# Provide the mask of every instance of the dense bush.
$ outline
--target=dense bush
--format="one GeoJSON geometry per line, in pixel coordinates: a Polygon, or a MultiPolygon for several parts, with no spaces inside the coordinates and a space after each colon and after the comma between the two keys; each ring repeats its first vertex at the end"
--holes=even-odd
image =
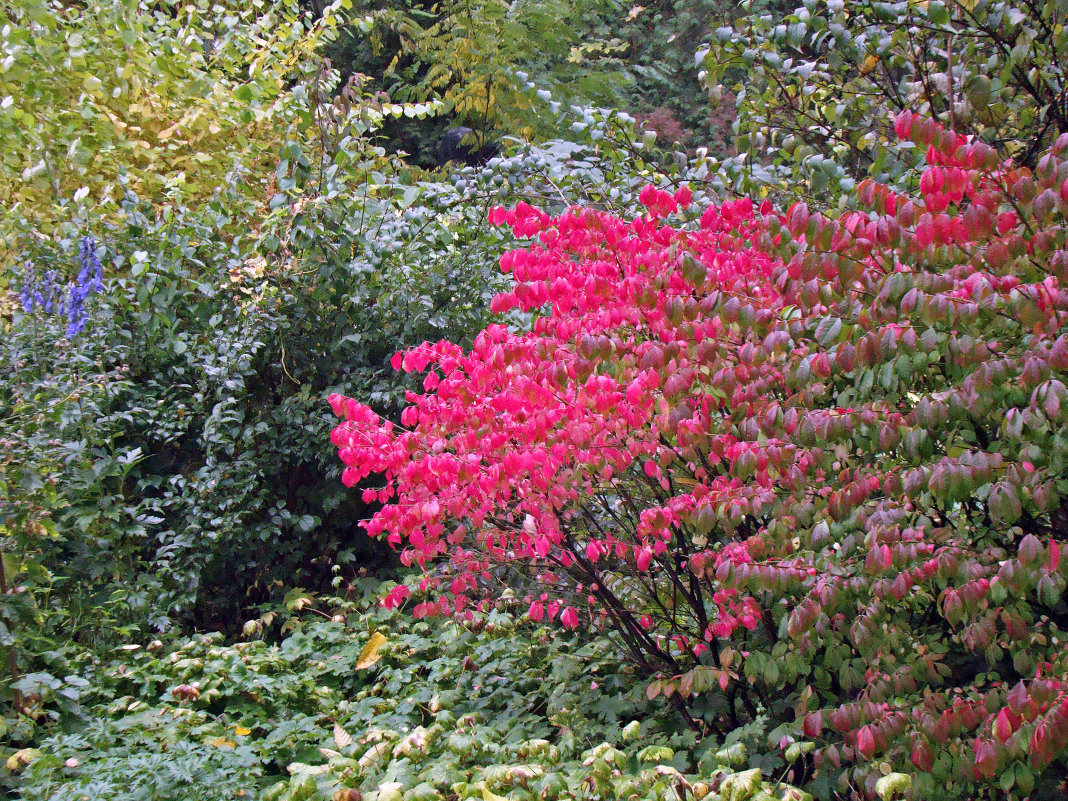
{"type": "Polygon", "coordinates": [[[690,213],[690,191],[643,190],[644,216],[629,221],[578,207],[555,218],[524,204],[490,215],[533,243],[501,258],[516,287],[496,298],[494,309],[536,313],[529,333],[491,325],[468,352],[445,341],[396,354],[393,366],[428,375],[396,427],[353,399],[330,398],[343,423],[333,432],[350,486],[380,472],[386,483],[365,485],[363,499],[385,504],[366,527],[401,549],[405,564],[449,564],[427,576],[416,616],[464,612],[495,576],[524,575],[530,617],[610,632],[653,681],[649,696],[691,697],[697,724],[721,735],[768,713],[779,737],[806,742],[792,766],[814,792],[876,794],[887,765],[897,772],[894,787],[925,797],[939,787],[960,798],[1002,791],[1049,797],[1068,752],[1068,665],[1065,661],[1065,518],[1060,499],[1068,489],[1063,421],[1068,401],[1068,246],[1068,136],[1031,171],[1002,162],[993,150],[905,112],[897,120],[898,135],[927,147],[927,168],[915,197],[865,182],[855,198],[865,210],[829,220],[797,204],[784,215],[742,199],[690,213]]]}
{"type": "Polygon", "coordinates": [[[935,0],[931,2],[874,2],[746,0],[728,11],[696,57],[706,85],[716,96],[726,88],[736,91],[738,145],[743,157],[740,185],[749,194],[770,191],[836,201],[867,176],[883,183],[915,178],[915,161],[896,142],[890,123],[901,110],[917,111],[962,134],[974,135],[1030,169],[1058,136],[1068,132],[1068,35],[1063,4],[1052,0],[935,0]]]}
{"type": "MultiPolygon", "coordinates": [[[[176,618],[212,626],[232,626],[254,608],[297,584],[321,589],[335,563],[352,572],[384,561],[354,525],[370,511],[340,487],[323,435],[330,425],[319,398],[334,390],[361,397],[386,416],[397,417],[413,381],[399,380],[387,362],[397,347],[445,337],[467,340],[488,321],[488,302],[500,278],[491,269],[504,237],[485,221],[489,206],[527,196],[563,207],[574,201],[623,208],[654,168],[625,149],[629,128],[615,116],[586,112],[576,123],[576,140],[524,148],[482,169],[465,168],[434,180],[414,181],[356,138],[341,137],[328,162],[315,164],[296,142],[285,146],[268,209],[239,176],[203,206],[156,211],[130,194],[122,207],[124,223],[101,228],[104,290],[88,300],[93,317],[85,332],[68,339],[66,318],[20,307],[7,327],[2,351],[8,377],[0,386],[5,454],[3,522],[7,548],[53,573],[32,583],[50,588],[50,607],[70,611],[74,638],[99,639],[114,617],[87,613],[106,601],[130,625],[165,627],[176,618]]],[[[24,237],[22,250],[31,265],[71,265],[60,285],[77,272],[76,241],[24,237]]]]}
{"type": "MultiPolygon", "coordinates": [[[[257,242],[235,234],[247,218],[239,194],[223,194],[205,213],[179,210],[158,221],[136,204],[127,205],[128,225],[106,239],[107,290],[98,300],[90,329],[67,340],[65,322],[34,311],[17,316],[3,347],[10,378],[3,384],[4,428],[11,447],[7,503],[20,505],[18,488],[50,487],[60,539],[50,541],[47,563],[89,588],[114,580],[139,597],[136,608],[160,625],[173,610],[188,614],[199,596],[201,619],[227,622],[243,606],[262,601],[269,585],[325,574],[344,548],[367,552],[350,534],[351,520],[363,514],[335,492],[324,448],[315,445],[324,422],[313,398],[341,385],[389,408],[389,397],[404,390],[382,377],[385,361],[396,342],[461,332],[481,320],[478,271],[459,264],[406,262],[403,274],[379,253],[404,243],[405,231],[385,231],[391,200],[376,206],[377,238],[329,242],[347,248],[327,261],[322,230],[331,213],[352,221],[348,234],[363,237],[353,204],[336,203],[333,211],[284,220],[286,231],[272,234],[268,219],[257,242]],[[464,302],[454,301],[455,287],[470,287],[464,302]],[[284,263],[271,254],[284,246],[288,252],[284,263]],[[325,352],[344,356],[341,369],[325,352]]],[[[25,506],[7,509],[8,518],[29,520],[25,506]]],[[[61,252],[45,256],[58,264],[61,252]]]]}
{"type": "Polygon", "coordinates": [[[29,227],[50,236],[74,206],[88,206],[94,215],[117,211],[127,188],[158,204],[208,198],[234,168],[254,169],[264,179],[287,132],[304,127],[298,117],[307,106],[305,94],[291,90],[323,68],[319,49],[336,35],[343,3],[328,4],[316,20],[286,0],[251,5],[199,2],[181,4],[96,0],[75,4],[43,0],[5,2],[0,37],[0,136],[7,145],[0,159],[0,200],[5,205],[0,230],[29,227]]]}

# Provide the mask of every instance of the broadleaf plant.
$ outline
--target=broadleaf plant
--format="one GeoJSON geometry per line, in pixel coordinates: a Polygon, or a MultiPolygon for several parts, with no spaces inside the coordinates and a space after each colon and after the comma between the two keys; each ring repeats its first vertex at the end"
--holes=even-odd
{"type": "MultiPolygon", "coordinates": [[[[554,217],[525,204],[489,213],[529,244],[500,258],[515,287],[494,299],[494,311],[533,314],[530,328],[491,324],[468,351],[442,340],[396,354],[394,368],[427,374],[396,426],[356,401],[335,394],[329,401],[343,421],[331,436],[346,467],[343,479],[381,507],[365,527],[400,549],[402,562],[426,569],[414,614],[474,617],[504,585],[525,597],[529,618],[610,634],[650,678],[649,697],[666,696],[700,728],[721,737],[768,716],[794,771],[823,796],[836,790],[874,798],[887,767],[913,779],[892,786],[921,798],[946,787],[951,797],[973,798],[1019,780],[1053,793],[1068,746],[1068,653],[1065,649],[1065,512],[1068,394],[1067,135],[1029,169],[1002,159],[991,146],[904,111],[893,126],[927,163],[916,194],[865,181],[855,191],[856,210],[829,219],[797,203],[784,212],[743,199],[692,210],[691,190],[645,187],[641,213],[630,220],[578,206],[554,217]]],[[[401,586],[383,598],[387,606],[404,602],[410,592],[401,586]]]]}

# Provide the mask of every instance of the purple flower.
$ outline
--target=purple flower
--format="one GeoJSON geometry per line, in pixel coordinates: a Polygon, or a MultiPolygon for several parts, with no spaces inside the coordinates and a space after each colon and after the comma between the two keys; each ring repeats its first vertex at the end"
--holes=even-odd
{"type": "Polygon", "coordinates": [[[96,245],[93,237],[88,235],[81,239],[80,247],[81,269],[76,280],[69,286],[69,301],[66,312],[69,323],[66,330],[67,339],[71,339],[83,330],[88,320],[88,314],[84,306],[88,296],[103,289],[101,264],[96,254],[96,245]]]}
{"type": "Polygon", "coordinates": [[[41,275],[32,263],[26,262],[23,268],[20,298],[24,311],[29,314],[37,310],[46,315],[56,314],[67,318],[66,336],[70,340],[84,329],[88,321],[88,313],[85,307],[85,301],[90,295],[103,289],[102,268],[96,252],[95,238],[88,235],[81,240],[79,249],[81,268],[76,279],[68,284],[65,300],[60,285],[61,276],[57,268],[49,269],[41,275]]]}

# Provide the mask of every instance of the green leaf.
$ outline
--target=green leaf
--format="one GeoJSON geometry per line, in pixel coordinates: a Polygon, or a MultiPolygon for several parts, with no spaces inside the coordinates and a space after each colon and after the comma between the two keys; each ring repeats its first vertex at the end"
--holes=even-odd
{"type": "Polygon", "coordinates": [[[909,775],[900,773],[889,773],[879,779],[876,783],[876,793],[882,801],[890,801],[899,796],[904,796],[911,790],[912,784],[912,779],[909,775]]]}
{"type": "Polygon", "coordinates": [[[927,17],[932,24],[939,25],[945,25],[949,23],[950,19],[949,12],[945,4],[939,0],[931,0],[927,7],[927,17]]]}

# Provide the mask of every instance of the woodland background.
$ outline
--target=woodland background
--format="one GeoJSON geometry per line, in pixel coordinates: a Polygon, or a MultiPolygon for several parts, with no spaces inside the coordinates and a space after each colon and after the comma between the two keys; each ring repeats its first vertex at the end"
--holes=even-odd
{"type": "MultiPolygon", "coordinates": [[[[468,348],[491,321],[490,300],[511,285],[497,260],[519,244],[507,229],[489,224],[489,210],[523,202],[556,215],[577,204],[629,219],[643,215],[642,188],[692,189],[699,206],[741,198],[833,217],[857,209],[865,180],[916,194],[933,139],[894,133],[900,111],[915,111],[1035,173],[1068,127],[1068,6],[1059,0],[805,1],[443,0],[439,2],[0,0],[0,328],[0,625],[3,785],[10,797],[32,799],[426,799],[927,797],[934,787],[948,798],[1065,798],[1066,738],[988,757],[968,744],[916,753],[916,741],[866,754],[853,724],[834,732],[813,725],[800,667],[789,677],[771,643],[745,640],[719,668],[732,682],[729,712],[709,698],[723,694],[708,676],[668,691],[606,633],[531,621],[522,580],[493,586],[494,604],[470,619],[414,620],[410,608],[384,609],[381,594],[420,579],[383,540],[369,539],[359,525],[377,506],[342,484],[327,396],[339,392],[396,421],[423,378],[390,367],[395,352],[444,338],[468,348]],[[442,134],[460,124],[501,149],[487,164],[438,163],[442,134]]],[[[939,595],[912,599],[940,613],[935,641],[963,654],[943,682],[968,694],[1025,680],[1048,658],[1051,675],[1067,681],[1065,577],[1057,543],[1066,541],[1064,431],[1058,411],[1023,439],[1050,458],[1019,456],[1046,471],[1053,499],[989,521],[1011,559],[1029,532],[1025,623],[1044,638],[1040,644],[969,647],[939,595]]],[[[1055,275],[1065,249],[1063,203],[1032,212],[1032,196],[1017,199],[1020,223],[1050,235],[1039,269],[1055,275]]],[[[864,683],[864,654],[849,644],[819,656],[834,674],[824,694],[850,700],[864,683]]],[[[954,422],[932,422],[931,452],[956,455],[954,422]]],[[[952,517],[991,488],[934,497],[952,517]]],[[[522,309],[503,318],[519,331],[538,315],[522,309]]],[[[972,728],[991,727],[1000,708],[993,700],[972,728]]]]}

